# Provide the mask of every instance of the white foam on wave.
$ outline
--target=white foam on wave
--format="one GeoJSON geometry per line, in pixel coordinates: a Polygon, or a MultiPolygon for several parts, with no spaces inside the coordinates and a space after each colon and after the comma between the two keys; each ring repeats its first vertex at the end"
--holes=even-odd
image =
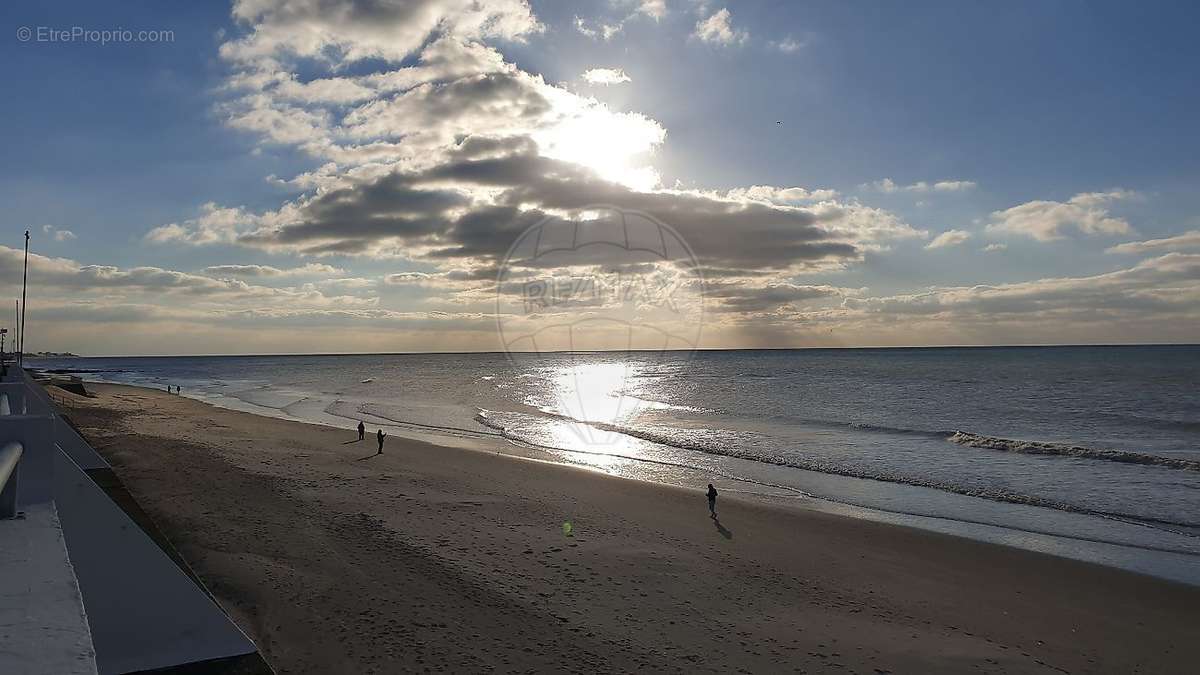
{"type": "Polygon", "coordinates": [[[1063,456],[1135,464],[1156,466],[1193,471],[1200,471],[1200,461],[1118,450],[1097,449],[1068,444],[1008,439],[977,434],[956,430],[947,440],[954,443],[965,446],[1026,454],[1063,456]]]}
{"type": "MultiPolygon", "coordinates": [[[[841,476],[928,488],[992,501],[1041,507],[1093,516],[1162,530],[1189,537],[1198,537],[1195,533],[1176,528],[1200,528],[1200,522],[1155,518],[1147,516],[1090,508],[1050,498],[1028,495],[997,487],[983,488],[960,485],[918,476],[844,466],[795,455],[780,457],[765,453],[749,444],[728,444],[693,438],[683,439],[669,432],[660,432],[601,422],[581,420],[542,411],[545,416],[564,422],[589,426],[604,431],[621,434],[671,448],[841,476]]],[[[475,420],[479,423],[498,430],[511,439],[536,445],[497,419],[499,414],[481,409],[475,420]]],[[[566,448],[551,448],[567,452],[576,452],[566,448]]],[[[647,461],[638,457],[625,457],[639,461],[647,461]]]]}

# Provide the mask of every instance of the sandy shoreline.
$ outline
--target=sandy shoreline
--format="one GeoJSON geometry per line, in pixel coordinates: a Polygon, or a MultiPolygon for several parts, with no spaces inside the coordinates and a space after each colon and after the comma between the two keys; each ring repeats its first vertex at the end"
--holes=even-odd
{"type": "Polygon", "coordinates": [[[719,523],[708,518],[702,492],[615,478],[580,469],[389,437],[383,457],[345,431],[227,410],[148,389],[99,384],[97,399],[70,398],[69,415],[280,673],[525,670],[827,672],[1191,672],[1200,655],[1194,636],[1200,621],[1200,589],[1107,568],[908,528],[722,496],[719,523]],[[562,523],[570,520],[575,536],[564,537],[562,523]]]}

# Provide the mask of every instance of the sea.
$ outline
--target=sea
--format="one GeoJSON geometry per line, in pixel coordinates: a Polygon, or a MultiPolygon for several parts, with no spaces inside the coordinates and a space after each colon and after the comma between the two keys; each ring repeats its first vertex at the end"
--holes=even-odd
{"type": "Polygon", "coordinates": [[[482,443],[494,449],[581,466],[617,476],[701,489],[712,481],[723,494],[810,507],[1088,561],[1200,585],[1200,346],[1136,346],[754,350],[679,352],[597,352],[65,358],[29,360],[34,367],[75,372],[87,380],[162,388],[179,385],[183,395],[237,410],[351,429],[361,420],[370,428],[449,444],[482,443]]]}

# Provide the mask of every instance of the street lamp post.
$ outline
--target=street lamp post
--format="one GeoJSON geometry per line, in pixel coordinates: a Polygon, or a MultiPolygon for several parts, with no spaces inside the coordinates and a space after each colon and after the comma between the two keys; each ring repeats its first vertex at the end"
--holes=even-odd
{"type": "Polygon", "coordinates": [[[28,259],[30,235],[29,230],[25,230],[25,244],[24,263],[21,306],[21,330],[20,335],[21,341],[20,364],[23,365],[23,361],[25,342],[25,312],[27,303],[26,296],[28,269],[28,259]]]}

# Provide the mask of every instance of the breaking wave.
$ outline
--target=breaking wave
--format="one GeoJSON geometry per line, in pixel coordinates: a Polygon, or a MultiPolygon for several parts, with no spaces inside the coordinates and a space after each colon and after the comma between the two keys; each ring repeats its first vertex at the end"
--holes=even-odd
{"type": "Polygon", "coordinates": [[[1025,454],[1058,456],[1152,466],[1191,471],[1200,471],[1200,460],[1189,459],[1129,451],[1093,448],[1065,443],[1010,439],[958,430],[927,430],[897,427],[858,422],[841,422],[824,420],[781,417],[783,421],[799,422],[804,425],[832,428],[848,428],[861,431],[930,438],[944,440],[961,446],[1025,454]]]}
{"type": "Polygon", "coordinates": [[[928,430],[897,427],[857,422],[843,422],[813,419],[797,419],[790,417],[780,417],[782,421],[798,422],[803,425],[833,428],[848,428],[860,431],[899,435],[923,437],[948,441],[961,446],[1025,454],[1058,456],[1152,466],[1191,471],[1200,471],[1200,460],[1189,459],[1129,451],[1093,448],[1065,443],[1010,439],[958,430],[928,430]]]}
{"type": "MultiPolygon", "coordinates": [[[[1052,499],[1022,494],[998,488],[969,487],[926,478],[883,471],[871,471],[793,456],[785,458],[758,452],[735,443],[708,443],[701,440],[681,439],[670,433],[626,427],[609,423],[579,420],[568,416],[544,412],[546,416],[570,423],[586,425],[600,430],[632,437],[660,445],[689,451],[841,476],[928,488],[999,502],[1034,506],[1094,516],[1164,530],[1191,537],[1200,537],[1197,533],[1177,530],[1172,528],[1200,528],[1200,521],[1172,520],[1089,508],[1052,499]]],[[[509,428],[496,417],[499,413],[480,409],[475,419],[482,425],[498,431],[505,437],[518,442],[545,447],[531,442],[509,428]]],[[[618,455],[625,458],[640,461],[660,462],[634,456],[618,455]]],[[[610,455],[611,453],[586,452],[582,454],[610,455]]],[[[709,470],[705,467],[679,465],[701,470],[709,470]]],[[[562,448],[551,448],[565,452],[578,452],[562,448]]],[[[949,432],[938,433],[944,439],[949,432]]]]}
{"type": "Polygon", "coordinates": [[[1007,439],[959,431],[954,431],[946,440],[961,445],[971,447],[1034,455],[1050,455],[1100,460],[1123,463],[1146,465],[1193,471],[1200,471],[1200,461],[1149,454],[1117,450],[1097,449],[1069,444],[1007,439]]]}

